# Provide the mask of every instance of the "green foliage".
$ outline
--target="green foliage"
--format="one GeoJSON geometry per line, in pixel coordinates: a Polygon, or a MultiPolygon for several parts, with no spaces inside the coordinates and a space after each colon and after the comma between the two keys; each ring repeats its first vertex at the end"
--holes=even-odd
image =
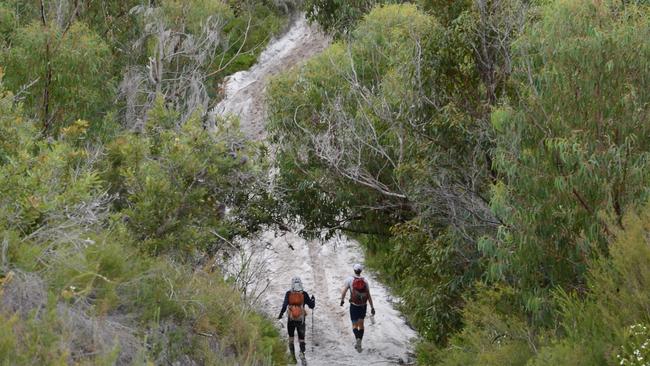
{"type": "MultiPolygon", "coordinates": [[[[6,84],[25,103],[26,111],[40,120],[45,130],[52,134],[78,118],[91,122],[90,134],[102,133],[103,116],[122,114],[134,106],[113,103],[117,85],[119,98],[127,94],[138,107],[149,106],[156,94],[164,94],[167,102],[183,113],[183,120],[196,110],[194,105],[190,109],[179,106],[189,99],[195,99],[195,95],[186,95],[188,87],[199,91],[203,97],[221,98],[219,84],[227,75],[251,66],[271,37],[278,34],[286,25],[287,17],[280,4],[260,0],[243,2],[203,1],[184,2],[173,0],[150,3],[139,0],[78,3],[54,1],[29,2],[8,0],[0,2],[0,23],[7,29],[0,29],[1,44],[5,44],[0,61],[7,70],[6,84]],[[164,65],[154,65],[164,73],[160,81],[144,70],[147,64],[161,56],[157,46],[165,47],[164,65]],[[153,92],[141,96],[135,88],[147,88],[149,83],[153,83],[153,92]],[[134,84],[129,84],[129,79],[136,72],[143,72],[134,84]],[[192,85],[188,86],[177,80],[191,81],[192,85]],[[163,82],[175,85],[161,88],[163,82]]],[[[135,123],[130,120],[119,122],[135,123]]]]}
{"type": "Polygon", "coordinates": [[[223,38],[213,63],[211,71],[220,79],[235,72],[247,69],[254,64],[257,58],[270,38],[280,32],[286,24],[286,18],[281,14],[279,9],[265,1],[230,2],[224,1],[201,0],[190,2],[175,0],[166,0],[161,3],[162,13],[167,26],[171,29],[196,35],[200,35],[203,31],[202,27],[210,18],[222,24],[223,38]]]}
{"type": "Polygon", "coordinates": [[[16,24],[15,14],[14,13],[8,4],[0,3],[0,38],[3,42],[7,40],[10,34],[14,31],[16,24]]]}
{"type": "Polygon", "coordinates": [[[224,76],[252,65],[268,40],[285,26],[288,17],[275,2],[169,1],[150,3],[138,0],[76,2],[54,1],[32,2],[0,0],[0,75],[13,94],[0,87],[0,321],[0,365],[36,364],[53,365],[172,364],[189,360],[199,364],[242,365],[285,363],[284,347],[272,322],[253,312],[213,268],[200,268],[222,247],[224,240],[254,232],[269,216],[262,206],[273,200],[259,187],[258,178],[265,175],[264,151],[243,139],[236,120],[218,121],[217,131],[205,132],[200,108],[183,109],[169,100],[183,97],[162,90],[133,101],[148,106],[141,115],[142,129],[123,129],[125,104],[115,101],[117,81],[136,70],[143,70],[145,84],[151,81],[147,73],[154,42],[149,38],[159,24],[176,37],[210,37],[217,42],[204,54],[173,58],[166,65],[177,71],[191,63],[190,57],[206,57],[199,79],[209,99],[224,76]],[[205,30],[207,21],[220,26],[205,30]]]}
{"type": "Polygon", "coordinates": [[[93,32],[83,23],[77,22],[65,29],[61,29],[55,24],[44,25],[35,20],[30,24],[17,30],[11,40],[11,47],[5,51],[2,60],[6,68],[5,80],[7,87],[15,92],[20,92],[28,112],[41,120],[45,129],[52,128],[56,130],[79,118],[92,120],[98,118],[101,112],[107,108],[111,99],[110,66],[111,60],[110,51],[103,39],[93,32]]]}
{"type": "Polygon", "coordinates": [[[207,102],[188,106],[184,87],[199,85],[204,97],[218,95],[221,78],[253,64],[267,40],[286,25],[285,11],[298,1],[142,1],[44,2],[0,1],[1,64],[11,93],[0,91],[0,297],[0,364],[113,364],[117,362],[171,364],[186,356],[201,364],[284,363],[283,349],[272,323],[251,312],[219,275],[196,266],[210,259],[228,239],[257,230],[263,222],[299,221],[307,237],[343,230],[357,234],[368,250],[368,258],[405,302],[402,309],[424,337],[417,354],[421,364],[464,365],[597,365],[634,364],[647,350],[650,208],[631,214],[648,196],[650,17],[645,3],[573,0],[518,2],[421,1],[417,4],[389,5],[395,1],[305,1],[308,16],[340,40],[302,67],[274,79],[269,87],[270,133],[278,148],[277,198],[257,185],[266,174],[262,148],[244,141],[234,120],[217,121],[218,131],[207,134],[200,117],[207,102]],[[190,57],[174,48],[197,39],[218,37],[218,42],[190,57]],[[110,318],[101,328],[115,343],[94,344],[83,325],[110,318]],[[145,89],[133,91],[131,103],[114,103],[113,85],[122,78],[121,94],[128,94],[129,80],[145,89]],[[140,104],[144,108],[130,122],[121,117],[140,104]],[[189,75],[197,76],[193,84],[173,84],[189,75]],[[162,66],[162,81],[148,71],[162,66]],[[25,288],[39,298],[15,295],[25,288]],[[126,334],[111,328],[114,320],[126,334]]]}
{"type": "MultiPolygon", "coordinates": [[[[448,335],[465,323],[465,329],[451,341],[453,353],[444,358],[426,343],[421,348],[423,362],[455,364],[596,364],[604,362],[602,350],[621,342],[597,334],[596,327],[609,334],[614,326],[593,321],[604,314],[594,307],[573,309],[567,304],[582,304],[586,293],[608,297],[587,285],[586,270],[598,255],[608,256],[608,243],[629,208],[648,197],[648,80],[646,76],[649,32],[647,7],[579,1],[521,4],[515,1],[481,4],[426,2],[422,4],[435,18],[410,5],[378,7],[368,13],[344,41],[338,42],[298,71],[277,78],[270,86],[271,135],[282,145],[277,156],[285,210],[304,224],[306,234],[327,228],[371,235],[362,237],[373,263],[406,301],[405,312],[427,340],[444,346],[448,335]],[[586,333],[564,340],[548,328],[560,319],[576,319],[586,333]],[[471,296],[468,292],[478,278],[507,289],[509,309],[497,309],[503,296],[483,291],[471,296]],[[567,301],[555,295],[558,287],[576,296],[567,301]],[[511,37],[518,37],[519,22],[529,21],[511,48],[511,37]],[[498,108],[491,108],[499,96],[503,98],[498,108]],[[495,337],[507,337],[496,348],[495,337]],[[460,316],[466,298],[472,299],[460,316]],[[530,13],[520,14],[530,5],[530,13]]],[[[324,2],[330,11],[319,13],[329,29],[356,21],[336,23],[344,18],[359,19],[361,4],[324,2]],[[349,6],[353,12],[341,11],[335,6],[349,6]]]]}
{"type": "Polygon", "coordinates": [[[504,279],[516,285],[522,292],[526,309],[539,321],[550,321],[549,312],[552,306],[548,291],[557,286],[584,293],[584,276],[588,262],[595,250],[606,252],[606,239],[614,230],[631,204],[647,198],[649,137],[648,110],[650,80],[644,76],[650,51],[647,40],[650,35],[647,8],[623,7],[607,2],[597,4],[586,1],[557,1],[541,8],[542,17],[516,43],[518,58],[514,76],[521,98],[494,114],[493,121],[499,139],[494,161],[505,182],[505,207],[502,218],[508,227],[507,232],[499,240],[498,247],[485,246],[500,258],[506,257],[499,252],[508,253],[507,262],[495,261],[493,273],[504,273],[504,279]],[[602,213],[616,217],[611,223],[605,223],[602,213]]]}
{"type": "Polygon", "coordinates": [[[31,136],[36,134],[32,124],[24,119],[21,115],[21,110],[15,107],[13,101],[13,95],[2,88],[2,69],[0,69],[0,166],[7,164],[11,160],[17,158],[20,153],[25,149],[29,149],[33,143],[31,136]]]}
{"type": "MultiPolygon", "coordinates": [[[[289,209],[304,221],[306,232],[320,228],[336,228],[349,223],[346,227],[365,232],[387,233],[392,218],[410,215],[401,185],[399,151],[398,141],[406,137],[408,121],[404,120],[393,120],[392,116],[400,107],[400,97],[415,97],[409,84],[402,89],[393,89],[403,80],[410,80],[413,70],[408,61],[417,49],[417,44],[427,44],[432,36],[427,32],[436,25],[431,18],[421,13],[413,6],[391,6],[375,9],[355,33],[350,43],[337,43],[296,72],[279,77],[270,86],[270,129],[275,139],[283,142],[277,158],[280,169],[280,183],[288,188],[286,200],[290,205],[289,209]],[[384,103],[396,103],[396,107],[381,115],[376,107],[384,103]],[[350,156],[335,157],[335,146],[347,146],[350,156]],[[361,206],[372,206],[381,201],[388,209],[369,211],[361,206]],[[354,139],[372,138],[374,130],[378,134],[368,145],[354,139]],[[325,146],[318,146],[318,138],[328,139],[325,146]],[[337,135],[345,131],[356,132],[356,136],[337,135]],[[352,155],[361,157],[359,161],[352,161],[352,155]],[[392,31],[385,32],[388,25],[392,31]],[[392,163],[385,165],[387,158],[392,163]]],[[[403,147],[404,162],[416,157],[418,152],[416,147],[403,147]]]]}
{"type": "Polygon", "coordinates": [[[48,276],[51,290],[56,293],[65,301],[72,301],[86,296],[94,299],[95,308],[99,316],[115,310],[117,306],[123,306],[124,298],[120,296],[120,285],[138,276],[151,265],[147,258],[137,258],[139,253],[127,245],[129,237],[123,238],[126,242],[119,243],[116,239],[118,236],[117,232],[111,232],[111,237],[106,237],[110,233],[102,233],[103,237],[87,238],[88,244],[82,251],[70,248],[62,248],[45,270],[48,276]]]}
{"type": "MultiPolygon", "coordinates": [[[[153,2],[134,7],[131,12],[140,31],[127,46],[133,49],[127,64],[122,70],[116,113],[125,126],[141,128],[148,114],[162,96],[166,109],[178,113],[181,118],[175,121],[179,126],[198,113],[205,119],[210,108],[223,96],[224,77],[252,65],[266,43],[286,25],[287,17],[266,1],[229,2],[221,1],[205,1],[187,2],[171,0],[159,2],[153,2]]],[[[210,117],[208,123],[213,124],[210,117]]]]}
{"type": "MultiPolygon", "coordinates": [[[[68,4],[70,13],[76,11],[81,21],[85,23],[97,34],[101,35],[108,44],[112,47],[114,54],[119,55],[116,66],[122,64],[122,61],[118,59],[125,56],[122,47],[138,35],[142,30],[138,26],[134,16],[131,12],[134,7],[145,3],[141,0],[122,0],[118,1],[112,0],[113,1],[93,2],[86,3],[82,6],[76,8],[74,3],[68,4]]],[[[115,72],[121,72],[118,68],[115,72]]]]}
{"type": "MultiPolygon", "coordinates": [[[[55,24],[64,29],[70,27],[76,21],[81,22],[91,29],[92,33],[102,38],[111,51],[110,63],[104,63],[102,71],[110,74],[113,79],[120,76],[124,67],[134,62],[143,62],[143,55],[130,49],[129,44],[138,38],[143,31],[132,11],[134,7],[144,4],[142,0],[132,0],[92,1],[83,3],[58,1],[36,1],[2,0],[0,7],[6,9],[12,21],[7,18],[7,23],[0,22],[11,26],[11,32],[6,33],[8,42],[16,31],[33,23],[42,22],[42,18],[46,18],[46,23],[55,24]]],[[[102,88],[101,92],[106,92],[102,88]]]]}
{"type": "Polygon", "coordinates": [[[598,353],[599,350],[595,349],[589,349],[587,345],[578,342],[560,341],[556,344],[541,348],[534,358],[531,358],[526,365],[529,366],[542,366],[565,365],[587,366],[592,365],[597,365],[598,362],[594,356],[594,353],[598,353]]]}
{"type": "Polygon", "coordinates": [[[179,0],[166,0],[161,2],[161,6],[165,20],[171,28],[180,29],[186,28],[187,31],[194,34],[201,32],[201,25],[205,20],[207,14],[221,16],[227,18],[235,16],[229,6],[223,2],[208,0],[197,0],[190,3],[179,0]]]}
{"type": "Polygon", "coordinates": [[[456,0],[419,0],[415,2],[424,10],[434,15],[444,24],[450,24],[455,20],[465,11],[472,8],[472,3],[465,0],[460,1],[456,0]]]}
{"type": "Polygon", "coordinates": [[[471,3],[467,1],[429,0],[409,1],[401,0],[355,0],[351,1],[337,0],[304,0],[304,6],[308,19],[317,23],[327,32],[338,38],[346,36],[353,32],[357,25],[373,8],[390,4],[409,3],[416,3],[424,10],[434,16],[445,24],[449,24],[465,11],[471,8],[471,3]]]}
{"type": "Polygon", "coordinates": [[[647,323],[647,293],[650,281],[645,270],[650,259],[647,242],[647,207],[638,217],[630,213],[647,198],[648,172],[648,79],[644,76],[649,52],[645,39],[649,36],[648,7],[581,1],[557,1],[538,5],[531,13],[535,15],[525,33],[514,43],[515,67],[511,81],[514,92],[491,116],[497,144],[494,154],[494,165],[500,179],[492,186],[490,207],[503,224],[496,233],[479,241],[480,253],[490,260],[485,277],[491,282],[508,284],[510,309],[504,312],[499,309],[500,299],[479,291],[466,306],[463,314],[464,330],[450,341],[449,348],[438,350],[422,348],[422,357],[434,364],[488,364],[496,360],[504,364],[541,365],[614,365],[629,357],[646,341],[629,336],[630,325],[647,323]],[[493,346],[493,336],[506,333],[515,343],[506,348],[493,346]],[[484,302],[487,311],[475,306],[484,302]]]}
{"type": "Polygon", "coordinates": [[[452,334],[462,326],[460,310],[464,304],[463,296],[469,284],[482,273],[477,261],[468,260],[464,253],[458,251],[461,246],[453,241],[460,240],[449,231],[438,233],[435,239],[424,230],[421,224],[414,220],[403,224],[395,225],[391,230],[392,237],[386,242],[366,237],[362,242],[368,248],[369,264],[379,270],[395,292],[404,301],[400,309],[408,318],[410,322],[424,339],[440,344],[444,344],[448,335],[452,334]]]}
{"type": "Polygon", "coordinates": [[[515,292],[512,288],[489,288],[480,286],[472,300],[468,302],[463,311],[465,326],[461,332],[450,340],[450,348],[438,350],[434,357],[438,365],[525,365],[527,361],[533,354],[530,343],[535,341],[532,331],[528,326],[525,319],[517,312],[517,308],[515,292]]]}
{"type": "Polygon", "coordinates": [[[60,336],[60,325],[56,319],[56,315],[53,309],[46,309],[41,319],[31,316],[24,322],[17,315],[9,314],[0,314],[0,330],[0,364],[5,365],[25,365],[36,364],[52,366],[63,366],[68,364],[69,350],[61,347],[60,336]]]}
{"type": "Polygon", "coordinates": [[[586,283],[589,291],[585,297],[559,289],[554,292],[560,305],[553,315],[559,327],[554,330],[544,330],[531,324],[521,312],[520,295],[512,289],[482,290],[476,293],[464,310],[465,329],[451,340],[449,348],[427,353],[435,355],[435,360],[441,364],[483,364],[497,354],[508,359],[504,364],[516,364],[532,366],[553,365],[606,365],[633,364],[640,361],[638,356],[646,358],[648,337],[647,327],[650,317],[647,311],[650,301],[646,293],[650,287],[650,272],[647,265],[650,261],[649,233],[650,229],[650,205],[646,205],[639,215],[628,213],[622,221],[624,229],[617,230],[615,238],[610,245],[610,256],[591,260],[586,283]],[[520,340],[518,348],[501,351],[493,344],[498,339],[520,340]]]}
{"type": "Polygon", "coordinates": [[[616,238],[609,248],[611,258],[601,258],[594,263],[589,271],[587,284],[590,290],[586,299],[582,300],[573,294],[560,293],[565,331],[568,338],[576,342],[587,340],[591,349],[605,350],[594,355],[600,364],[610,363],[618,353],[627,358],[627,353],[620,351],[629,351],[629,347],[635,344],[635,335],[630,333],[630,327],[637,324],[646,325],[650,320],[647,310],[650,302],[645,294],[650,286],[650,273],[647,269],[647,264],[650,260],[650,252],[647,235],[650,229],[650,208],[646,205],[639,215],[629,213],[622,221],[624,230],[617,230],[616,238]],[[625,350],[620,349],[624,344],[625,350]]]}
{"type": "MultiPolygon", "coordinates": [[[[11,111],[7,114],[3,114],[1,121],[4,125],[2,135],[13,139],[3,142],[2,149],[4,156],[4,164],[0,165],[0,179],[2,183],[0,203],[2,210],[0,214],[0,225],[20,232],[24,235],[28,235],[42,225],[59,223],[62,218],[60,214],[65,208],[80,205],[93,199],[102,188],[96,172],[92,170],[92,162],[87,160],[88,152],[61,141],[49,143],[37,139],[37,134],[32,122],[23,119],[11,111]]],[[[5,106],[10,105],[10,96],[3,100],[5,106]]]]}
{"type": "Polygon", "coordinates": [[[307,17],[312,21],[316,21],[324,30],[337,36],[341,36],[347,34],[355,28],[357,22],[375,6],[381,4],[401,2],[402,1],[370,0],[355,0],[351,1],[341,0],[306,0],[304,5],[307,10],[307,17]]]}
{"type": "Polygon", "coordinates": [[[149,112],[148,127],[145,136],[120,136],[108,146],[108,155],[104,176],[111,191],[123,195],[116,205],[125,208],[122,213],[134,235],[140,239],[143,250],[153,254],[173,252],[180,255],[193,255],[195,251],[212,251],[216,242],[222,241],[213,231],[226,238],[245,233],[236,219],[226,219],[224,212],[226,205],[236,205],[254,192],[246,192],[247,188],[254,189],[253,180],[256,176],[256,169],[246,160],[256,154],[252,146],[244,144],[236,123],[220,122],[216,138],[205,132],[197,118],[191,119],[179,129],[168,129],[163,126],[173,127],[177,114],[167,110],[159,99],[156,107],[149,112]]]}

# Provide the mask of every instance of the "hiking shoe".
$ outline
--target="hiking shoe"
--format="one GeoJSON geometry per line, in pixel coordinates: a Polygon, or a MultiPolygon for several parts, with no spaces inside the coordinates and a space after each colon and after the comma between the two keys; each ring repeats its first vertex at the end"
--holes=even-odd
{"type": "Polygon", "coordinates": [[[357,337],[356,342],[355,348],[360,354],[362,351],[362,339],[358,338],[357,337]]]}
{"type": "Polygon", "coordinates": [[[304,352],[301,352],[299,356],[300,360],[301,360],[301,364],[304,366],[308,365],[307,364],[306,358],[304,352]]]}
{"type": "Polygon", "coordinates": [[[297,364],[297,360],[295,354],[296,353],[291,353],[290,360],[289,360],[291,364],[297,364]]]}

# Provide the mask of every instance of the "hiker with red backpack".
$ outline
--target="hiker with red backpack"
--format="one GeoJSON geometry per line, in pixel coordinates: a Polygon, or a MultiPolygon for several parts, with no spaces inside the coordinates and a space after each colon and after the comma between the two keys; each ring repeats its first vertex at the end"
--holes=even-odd
{"type": "Polygon", "coordinates": [[[298,333],[300,352],[300,358],[303,365],[306,365],[305,350],[306,350],[305,341],[306,320],[307,310],[304,308],[306,304],[310,309],[314,309],[315,305],[315,296],[309,297],[308,293],[304,290],[301,279],[297,277],[292,278],[291,289],[286,292],[282,308],[280,313],[277,319],[282,319],[284,312],[287,311],[288,320],[287,327],[289,338],[289,347],[293,362],[296,363],[294,339],[295,329],[298,333]]]}
{"type": "Polygon", "coordinates": [[[353,265],[355,275],[346,279],[341,295],[341,301],[340,305],[343,306],[346,293],[350,290],[350,316],[356,341],[355,347],[358,352],[362,351],[361,345],[364,333],[364,321],[367,310],[367,304],[369,303],[371,307],[371,313],[374,317],[375,311],[373,301],[370,293],[368,281],[360,275],[363,269],[362,265],[357,263],[353,265]]]}

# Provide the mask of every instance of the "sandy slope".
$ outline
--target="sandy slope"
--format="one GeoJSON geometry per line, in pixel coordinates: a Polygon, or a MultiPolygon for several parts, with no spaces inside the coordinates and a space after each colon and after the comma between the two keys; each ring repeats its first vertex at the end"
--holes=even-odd
{"type": "Polygon", "coordinates": [[[264,100],[264,95],[266,83],[269,77],[298,64],[324,49],[330,41],[314,27],[309,26],[304,17],[298,17],[287,32],[277,39],[271,42],[269,46],[264,50],[258,59],[258,63],[248,70],[238,72],[228,77],[225,87],[225,98],[215,108],[213,112],[217,114],[234,114],[240,117],[242,128],[252,139],[262,139],[264,135],[264,119],[265,115],[264,100]]]}
{"type": "MultiPolygon", "coordinates": [[[[314,312],[313,333],[311,313],[308,318],[307,346],[307,356],[310,365],[369,365],[410,363],[412,342],[417,334],[407,325],[399,312],[395,310],[392,297],[371,273],[364,273],[369,280],[377,312],[375,317],[366,319],[366,332],[363,351],[360,355],[354,348],[354,337],[351,330],[347,303],[343,308],[339,306],[340,292],[345,278],[352,274],[352,263],[363,262],[363,255],[358,243],[343,237],[325,242],[304,240],[293,233],[278,233],[269,231],[262,234],[260,238],[243,243],[243,250],[237,258],[228,265],[235,274],[243,268],[249,275],[244,277],[250,296],[257,299],[257,305],[270,316],[277,317],[286,291],[293,276],[301,276],[306,290],[316,296],[317,306],[314,312]]],[[[303,61],[325,48],[329,40],[309,25],[300,17],[283,36],[271,43],[261,56],[258,63],[249,70],[232,75],[225,86],[226,98],[214,109],[217,114],[232,113],[240,116],[242,127],[252,139],[264,139],[264,91],[267,78],[303,61]]],[[[286,319],[277,323],[278,327],[284,327],[286,319]]]]}
{"type": "MultiPolygon", "coordinates": [[[[273,232],[266,232],[259,241],[248,243],[248,250],[256,250],[260,258],[264,258],[266,276],[260,280],[266,285],[268,280],[268,288],[261,296],[260,307],[271,316],[277,317],[286,291],[293,276],[300,276],[308,292],[315,295],[317,305],[314,310],[313,335],[312,330],[311,313],[308,318],[308,350],[307,355],[311,365],[366,365],[410,363],[411,342],[416,336],[415,332],[407,325],[399,312],[394,309],[393,299],[385,287],[380,284],[372,273],[364,273],[369,282],[377,313],[374,317],[367,317],[363,351],[360,355],[353,347],[354,337],[351,331],[347,301],[344,307],[340,307],[340,291],[346,277],[352,274],[352,263],[363,262],[363,255],[357,243],[344,237],[323,242],[317,241],[306,241],[291,233],[276,237],[273,232]]],[[[283,327],[286,318],[277,324],[283,327]]]]}

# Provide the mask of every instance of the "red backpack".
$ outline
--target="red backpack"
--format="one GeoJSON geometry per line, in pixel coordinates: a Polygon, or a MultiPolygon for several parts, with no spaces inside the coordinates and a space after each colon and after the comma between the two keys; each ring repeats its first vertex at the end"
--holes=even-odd
{"type": "Polygon", "coordinates": [[[288,299],[288,314],[289,320],[300,321],[304,320],[305,311],[304,308],[304,295],[302,291],[290,291],[288,299]]]}
{"type": "Polygon", "coordinates": [[[362,277],[355,277],[352,282],[351,287],[351,297],[350,302],[357,305],[366,305],[368,298],[368,289],[367,285],[365,281],[362,277]]]}

